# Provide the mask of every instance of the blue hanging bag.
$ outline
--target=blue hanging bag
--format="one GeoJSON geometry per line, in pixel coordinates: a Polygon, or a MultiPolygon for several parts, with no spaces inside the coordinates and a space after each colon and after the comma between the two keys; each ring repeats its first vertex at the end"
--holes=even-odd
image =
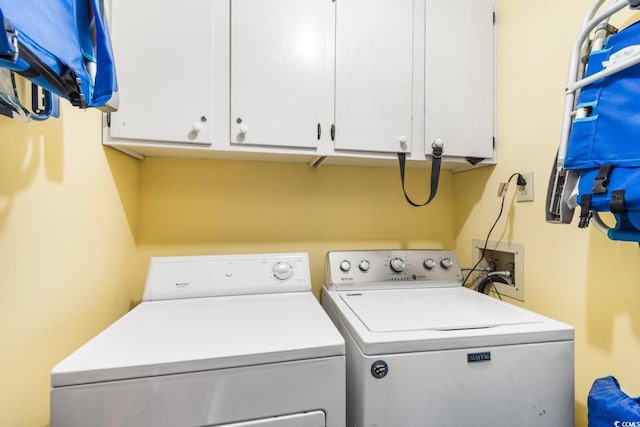
{"type": "MultiPolygon", "coordinates": [[[[617,224],[608,233],[609,239],[640,242],[640,64],[636,64],[616,73],[598,80],[582,88],[576,108],[581,114],[573,120],[564,165],[565,169],[580,171],[577,201],[580,208],[580,227],[587,227],[592,212],[613,212],[617,224]]],[[[636,23],[607,38],[603,49],[593,52],[589,55],[585,78],[605,69],[640,55],[640,23],[636,23]]]]}
{"type": "Polygon", "coordinates": [[[17,58],[17,38],[14,29],[9,20],[5,19],[1,9],[0,11],[0,58],[11,62],[15,62],[17,58]]]}
{"type": "Polygon", "coordinates": [[[622,391],[618,382],[612,375],[604,378],[597,379],[593,384],[589,393],[588,400],[588,427],[640,427],[640,399],[631,397],[622,391]]]}
{"type": "Polygon", "coordinates": [[[51,93],[69,100],[72,105],[82,108],[93,107],[102,107],[108,111],[113,111],[116,107],[113,102],[117,87],[115,68],[103,0],[0,0],[0,14],[4,16],[5,34],[11,34],[5,29],[8,25],[14,32],[17,43],[17,57],[10,57],[11,47],[7,48],[4,38],[0,38],[0,66],[14,71],[51,93]],[[8,53],[2,56],[3,48],[8,53]]]}

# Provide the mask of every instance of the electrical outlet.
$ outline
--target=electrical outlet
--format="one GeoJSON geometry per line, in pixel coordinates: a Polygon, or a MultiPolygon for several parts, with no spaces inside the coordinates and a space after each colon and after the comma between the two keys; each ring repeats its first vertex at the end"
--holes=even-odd
{"type": "Polygon", "coordinates": [[[525,202],[534,200],[533,171],[528,173],[523,173],[522,176],[526,181],[526,185],[522,186],[517,186],[517,192],[516,190],[517,198],[516,198],[518,202],[525,202]]]}

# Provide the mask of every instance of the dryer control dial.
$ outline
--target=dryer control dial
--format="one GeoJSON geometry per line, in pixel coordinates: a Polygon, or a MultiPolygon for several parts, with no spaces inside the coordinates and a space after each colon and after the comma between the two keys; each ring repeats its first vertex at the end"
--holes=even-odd
{"type": "Polygon", "coordinates": [[[405,268],[406,267],[406,263],[400,258],[397,257],[390,260],[390,267],[394,272],[398,272],[398,273],[402,272],[405,268]]]}
{"type": "Polygon", "coordinates": [[[361,260],[358,266],[361,271],[365,272],[369,270],[370,268],[370,264],[368,260],[361,260]]]}
{"type": "Polygon", "coordinates": [[[286,262],[278,262],[274,267],[273,272],[274,270],[274,275],[277,279],[281,280],[285,280],[292,276],[293,272],[293,268],[292,265],[286,262]]]}
{"type": "Polygon", "coordinates": [[[339,266],[341,271],[346,272],[350,271],[351,267],[351,265],[350,261],[346,260],[342,260],[344,261],[341,261],[339,266]]]}

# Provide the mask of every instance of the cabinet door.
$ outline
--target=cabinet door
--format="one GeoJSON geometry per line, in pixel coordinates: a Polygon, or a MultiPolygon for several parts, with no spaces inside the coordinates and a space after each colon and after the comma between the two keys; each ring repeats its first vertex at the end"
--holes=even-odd
{"type": "Polygon", "coordinates": [[[120,104],[118,112],[111,114],[110,137],[139,140],[211,144],[212,135],[212,43],[212,23],[213,2],[209,0],[183,0],[178,5],[175,1],[162,0],[151,3],[145,0],[112,0],[111,31],[117,70],[120,104]]]}
{"type": "Polygon", "coordinates": [[[321,0],[232,0],[231,8],[231,142],[239,144],[302,147],[317,147],[319,139],[318,135],[321,71],[324,50],[321,45],[324,31],[321,25],[321,0]]]}
{"type": "Polygon", "coordinates": [[[360,150],[378,152],[411,152],[412,112],[413,36],[414,16],[413,0],[337,0],[336,7],[335,123],[335,148],[339,150],[360,150]]]}
{"type": "Polygon", "coordinates": [[[493,20],[494,0],[426,0],[426,47],[425,120],[426,152],[430,154],[432,141],[440,138],[444,144],[444,156],[491,158],[493,154],[495,84],[494,79],[494,25],[493,20]]]}

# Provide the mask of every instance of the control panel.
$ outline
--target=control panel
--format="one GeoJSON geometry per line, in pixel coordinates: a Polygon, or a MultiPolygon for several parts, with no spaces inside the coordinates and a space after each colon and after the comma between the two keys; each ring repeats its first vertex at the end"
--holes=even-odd
{"type": "Polygon", "coordinates": [[[277,253],[271,254],[224,255],[205,256],[155,257],[151,259],[143,297],[144,301],[236,295],[307,291],[311,290],[310,270],[307,253],[277,253]]]}
{"type": "Polygon", "coordinates": [[[330,287],[352,289],[392,287],[456,286],[461,286],[463,278],[462,272],[455,254],[449,250],[411,249],[407,250],[369,250],[347,251],[334,251],[327,254],[325,269],[325,285],[330,287]]]}

